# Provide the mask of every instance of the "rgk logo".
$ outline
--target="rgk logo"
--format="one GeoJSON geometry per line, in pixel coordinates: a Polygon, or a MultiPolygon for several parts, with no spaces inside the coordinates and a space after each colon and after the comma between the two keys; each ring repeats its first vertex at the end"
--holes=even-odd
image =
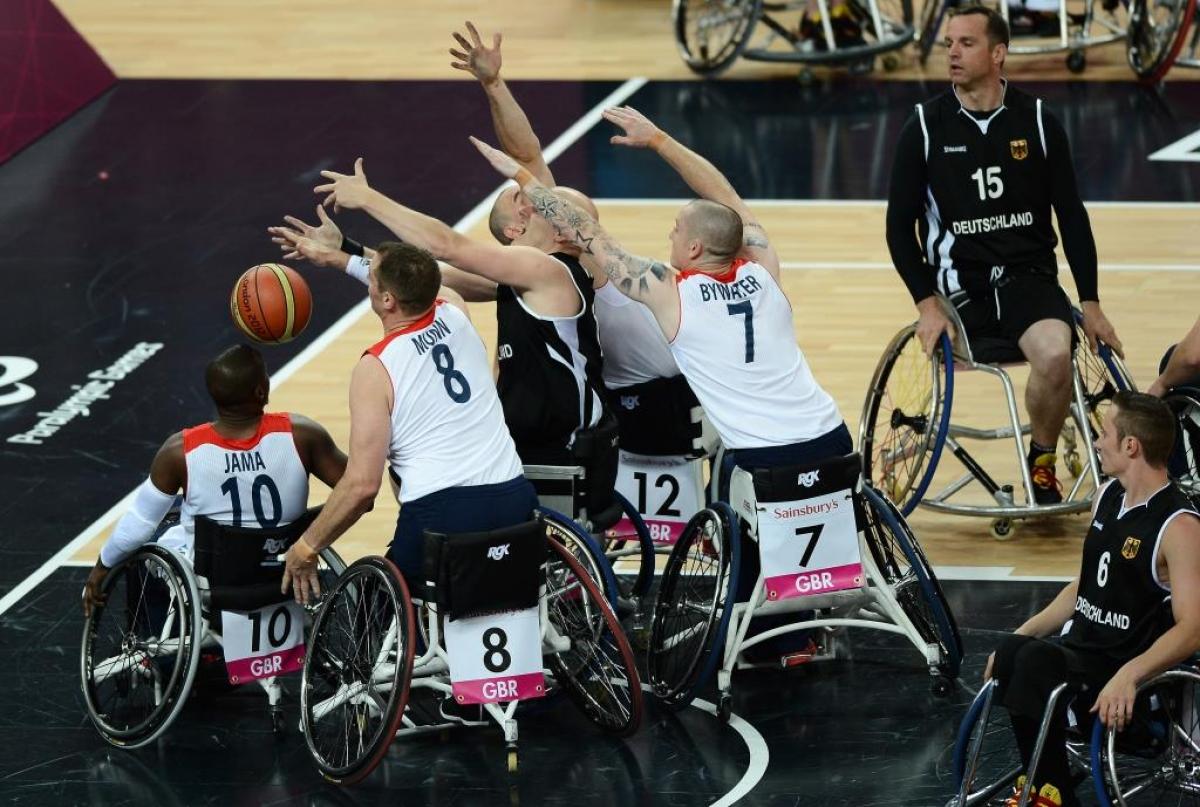
{"type": "Polygon", "coordinates": [[[36,394],[34,388],[19,382],[35,373],[39,365],[33,360],[21,357],[9,356],[0,356],[0,406],[13,405],[21,403],[30,399],[36,394]]]}
{"type": "Polygon", "coordinates": [[[489,559],[496,560],[500,560],[509,554],[510,544],[505,544],[503,545],[493,546],[488,549],[487,555],[489,559]]]}
{"type": "Polygon", "coordinates": [[[798,475],[797,484],[806,487],[810,487],[818,481],[819,469],[813,471],[805,472],[798,475]]]}
{"type": "Polygon", "coordinates": [[[276,556],[280,554],[285,548],[286,541],[283,539],[269,538],[264,543],[263,551],[265,555],[276,556]]]}
{"type": "Polygon", "coordinates": [[[629,396],[621,396],[620,399],[621,406],[627,410],[631,411],[639,405],[639,396],[635,395],[631,395],[629,396]]]}

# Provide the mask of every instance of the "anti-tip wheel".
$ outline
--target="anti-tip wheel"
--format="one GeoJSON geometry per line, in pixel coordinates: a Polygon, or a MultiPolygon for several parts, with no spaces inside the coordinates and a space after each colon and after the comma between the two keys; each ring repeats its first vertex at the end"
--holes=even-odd
{"type": "Polygon", "coordinates": [[[1081,73],[1086,69],[1087,59],[1085,52],[1081,50],[1070,51],[1070,53],[1067,58],[1066,63],[1069,71],[1075,74],[1081,73]]]}
{"type": "Polygon", "coordinates": [[[932,679],[931,684],[931,693],[935,696],[941,698],[948,697],[953,691],[954,687],[953,682],[949,677],[939,674],[932,679]]]}
{"type": "Polygon", "coordinates": [[[513,774],[518,771],[518,755],[516,749],[509,749],[507,753],[507,767],[508,773],[513,774]]]}
{"type": "Polygon", "coordinates": [[[730,694],[726,693],[721,695],[718,702],[716,715],[719,721],[723,724],[728,724],[732,714],[732,699],[730,694]]]}
{"type": "Polygon", "coordinates": [[[1009,540],[1014,536],[1016,529],[1015,522],[1009,518],[997,518],[992,521],[989,528],[989,532],[994,539],[998,541],[1005,541],[1009,540]]]}
{"type": "Polygon", "coordinates": [[[899,68],[900,64],[899,58],[893,54],[887,54],[882,57],[882,66],[886,72],[892,72],[899,68]]]}

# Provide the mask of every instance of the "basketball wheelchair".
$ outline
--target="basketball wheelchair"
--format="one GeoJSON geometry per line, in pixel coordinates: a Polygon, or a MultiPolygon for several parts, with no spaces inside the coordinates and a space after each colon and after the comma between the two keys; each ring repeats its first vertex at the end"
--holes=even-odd
{"type": "Polygon", "coordinates": [[[832,629],[842,627],[870,628],[904,636],[916,647],[932,675],[934,693],[948,694],[959,669],[963,650],[955,622],[937,580],[916,539],[895,507],[861,478],[861,458],[854,454],[812,465],[750,470],[733,468],[728,503],[718,501],[700,511],[688,523],[667,561],[655,601],[648,657],[648,675],[653,692],[668,708],[680,709],[695,698],[717,672],[718,717],[726,721],[731,713],[732,672],[753,667],[790,665],[790,658],[758,664],[745,651],[783,634],[816,630],[827,650],[802,659],[814,661],[833,656],[832,629]],[[755,616],[795,615],[795,621],[771,619],[779,623],[752,636],[748,633],[755,616]]]}
{"type": "Polygon", "coordinates": [[[311,757],[326,780],[347,786],[363,779],[382,761],[392,740],[456,726],[498,724],[503,730],[510,773],[517,769],[518,704],[561,690],[595,724],[609,734],[625,737],[636,731],[642,718],[642,691],[631,648],[602,589],[567,547],[547,534],[546,519],[540,515],[530,522],[501,530],[453,535],[425,534],[424,582],[411,588],[389,560],[371,556],[355,562],[340,576],[317,615],[302,678],[301,703],[302,728],[311,757]],[[462,709],[483,709],[464,718],[462,709]]]}
{"type": "Polygon", "coordinates": [[[885,54],[884,69],[895,69],[900,61],[891,53],[906,47],[914,38],[913,0],[793,0],[789,2],[766,2],[762,0],[673,0],[672,15],[677,47],[685,63],[693,72],[705,76],[715,76],[727,69],[739,56],[747,60],[796,63],[804,65],[844,65],[857,72],[865,72],[873,67],[875,55],[885,54]],[[749,46],[760,22],[767,33],[753,46],[749,46]],[[813,22],[806,10],[816,10],[818,18],[813,22]],[[834,17],[845,20],[835,32],[834,17]],[[806,23],[814,29],[806,31],[806,23]]]}
{"type": "MultiPolygon", "coordinates": [[[[1098,803],[1104,807],[1160,804],[1187,805],[1200,804],[1200,670],[1188,664],[1162,673],[1139,685],[1132,723],[1122,732],[1105,728],[1098,719],[1092,719],[1090,731],[1068,731],[1067,752],[1072,768],[1092,781],[1098,803]]],[[[1028,771],[1024,769],[1005,711],[994,707],[996,680],[989,680],[974,699],[959,728],[953,754],[953,771],[958,792],[946,807],[969,807],[1004,804],[1014,794],[1019,807],[1029,804],[1039,762],[1057,705],[1074,697],[1078,690],[1072,683],[1063,683],[1053,690],[1042,720],[1028,771]]]]}
{"type": "MultiPolygon", "coordinates": [[[[1176,434],[1175,445],[1168,463],[1169,475],[1193,501],[1200,501],[1200,378],[1194,378],[1186,384],[1172,388],[1163,396],[1163,400],[1171,410],[1176,420],[1176,434]]],[[[1165,354],[1159,368],[1160,372],[1164,369],[1174,347],[1165,354]]]]}
{"type": "Polygon", "coordinates": [[[1013,536],[1016,518],[1086,512],[1101,481],[1100,465],[1093,446],[1103,409],[1118,391],[1136,388],[1121,359],[1103,343],[1095,356],[1087,348],[1079,310],[1073,311],[1080,345],[1072,357],[1072,400],[1068,422],[1062,430],[1065,465],[1075,480],[1061,503],[1036,505],[1024,441],[1031,428],[1021,422],[1013,383],[1006,369],[1026,361],[1017,344],[1000,338],[968,339],[956,309],[947,298],[938,297],[955,333],[953,344],[944,333],[931,358],[926,356],[916,334],[916,323],[901,329],[887,346],[873,374],[860,421],[859,444],[864,457],[864,476],[907,516],[919,505],[938,512],[990,518],[992,537],[1003,541],[1013,536]],[[1009,423],[996,428],[984,429],[952,423],[951,410],[958,375],[972,371],[995,378],[1003,388],[1009,423]],[[962,444],[962,440],[1010,440],[1016,453],[1024,502],[1017,502],[1012,485],[998,483],[962,444]],[[927,494],[945,446],[962,464],[967,472],[934,495],[927,494]],[[978,482],[995,503],[987,504],[952,499],[973,482],[978,482]]]}
{"type": "Polygon", "coordinates": [[[1200,27],[1193,24],[1196,8],[1196,0],[1130,0],[1128,34],[1126,52],[1128,63],[1140,80],[1148,84],[1157,84],[1175,64],[1185,67],[1200,67],[1200,27]]]}
{"type": "MultiPolygon", "coordinates": [[[[178,717],[191,693],[201,658],[206,651],[219,651],[224,657],[230,684],[257,683],[265,691],[273,732],[283,731],[280,675],[299,670],[305,652],[304,635],[316,607],[306,609],[280,593],[284,554],[320,511],[314,508],[292,524],[277,528],[253,529],[221,525],[202,516],[195,520],[195,565],[169,547],[149,542],[108,572],[100,590],[104,599],[85,620],[80,660],[81,682],[87,713],[102,737],[114,746],[127,749],[143,747],[160,737],[178,717]]],[[[346,566],[331,548],[320,552],[318,572],[323,591],[328,589],[346,566]]],[[[160,532],[179,518],[175,512],[165,520],[160,532]]]]}

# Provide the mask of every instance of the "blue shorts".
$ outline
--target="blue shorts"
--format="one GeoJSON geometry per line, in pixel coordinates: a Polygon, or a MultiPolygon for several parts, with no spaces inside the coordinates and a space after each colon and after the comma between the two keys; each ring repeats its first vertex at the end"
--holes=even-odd
{"type": "Polygon", "coordinates": [[[393,540],[389,545],[387,556],[400,570],[410,585],[423,583],[424,531],[429,530],[447,534],[486,531],[515,525],[530,520],[538,503],[532,484],[521,475],[507,482],[485,485],[447,488],[408,502],[402,503],[393,540]]]}

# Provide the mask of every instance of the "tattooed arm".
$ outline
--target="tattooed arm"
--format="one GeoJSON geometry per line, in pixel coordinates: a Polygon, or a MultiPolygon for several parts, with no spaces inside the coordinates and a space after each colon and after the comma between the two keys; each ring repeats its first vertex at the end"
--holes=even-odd
{"type": "Polygon", "coordinates": [[[708,160],[677,141],[631,106],[606,109],[602,117],[623,129],[625,133],[611,138],[612,144],[651,149],[667,162],[699,197],[728,206],[738,213],[743,222],[743,246],[738,257],[751,260],[762,265],[778,279],[779,259],[761,223],[737,193],[726,177],[708,160]]]}

